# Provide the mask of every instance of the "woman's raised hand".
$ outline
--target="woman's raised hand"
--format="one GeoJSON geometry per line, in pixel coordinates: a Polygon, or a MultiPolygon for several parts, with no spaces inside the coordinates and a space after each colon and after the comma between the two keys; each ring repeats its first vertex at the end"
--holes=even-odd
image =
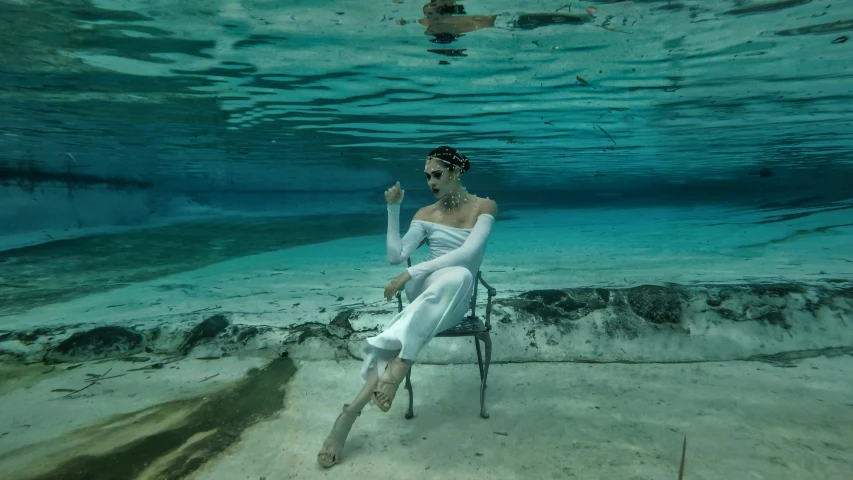
{"type": "Polygon", "coordinates": [[[401,203],[404,197],[405,191],[400,188],[400,184],[398,180],[394,186],[385,191],[385,199],[389,205],[396,205],[401,203]]]}

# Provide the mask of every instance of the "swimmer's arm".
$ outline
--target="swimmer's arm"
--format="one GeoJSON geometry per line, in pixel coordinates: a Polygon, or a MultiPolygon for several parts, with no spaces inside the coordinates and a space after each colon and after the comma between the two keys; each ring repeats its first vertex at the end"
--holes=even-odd
{"type": "MultiPolygon", "coordinates": [[[[422,240],[426,237],[426,231],[422,222],[413,221],[405,236],[401,240],[399,219],[400,213],[400,205],[387,205],[388,217],[388,225],[386,239],[386,249],[387,257],[390,263],[396,265],[406,261],[417,248],[422,240]]],[[[416,215],[414,220],[418,219],[418,215],[416,215]]]]}

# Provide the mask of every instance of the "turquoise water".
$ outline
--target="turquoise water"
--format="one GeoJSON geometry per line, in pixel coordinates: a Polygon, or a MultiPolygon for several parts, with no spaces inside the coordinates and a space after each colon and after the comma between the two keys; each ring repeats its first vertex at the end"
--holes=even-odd
{"type": "Polygon", "coordinates": [[[697,197],[716,201],[755,196],[844,197],[850,177],[850,43],[843,41],[850,33],[853,6],[829,1],[598,2],[591,16],[583,3],[543,2],[523,6],[503,1],[458,3],[468,15],[425,15],[419,2],[364,5],[360,2],[190,2],[172,9],[169,3],[147,2],[131,6],[121,2],[7,2],[3,2],[3,29],[9,33],[3,50],[2,167],[6,181],[21,177],[37,180],[51,174],[83,184],[110,177],[121,186],[186,191],[320,190],[351,193],[374,190],[418,167],[424,151],[441,144],[455,145],[470,155],[477,173],[469,181],[471,189],[521,201],[538,191],[573,200],[607,192],[638,198],[668,194],[667,201],[697,197]],[[449,44],[430,41],[473,28],[472,15],[493,26],[463,33],[449,44]]]}
{"type": "MultiPolygon", "coordinates": [[[[824,0],[603,1],[598,3],[471,1],[144,1],[0,0],[0,413],[0,475],[4,478],[320,478],[325,476],[431,478],[678,478],[683,437],[688,437],[686,479],[846,479],[853,464],[849,369],[853,360],[853,189],[853,3],[824,0]],[[406,391],[401,388],[390,415],[366,409],[347,440],[341,464],[326,472],[315,457],[343,405],[358,392],[362,340],[385,327],[397,306],[382,299],[382,288],[402,270],[385,259],[385,190],[399,180],[406,191],[401,217],[403,232],[417,209],[435,201],[423,181],[423,158],[438,145],[453,145],[472,161],[465,188],[501,206],[481,272],[497,293],[491,316],[494,349],[486,399],[491,418],[479,419],[477,357],[469,339],[434,339],[413,371],[415,419],[405,420],[406,391]]],[[[477,312],[484,316],[487,296],[481,288],[477,312]]]]}

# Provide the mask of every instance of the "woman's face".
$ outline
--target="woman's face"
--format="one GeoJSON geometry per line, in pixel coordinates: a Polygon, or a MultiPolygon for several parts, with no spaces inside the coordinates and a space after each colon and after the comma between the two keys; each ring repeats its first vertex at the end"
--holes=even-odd
{"type": "Polygon", "coordinates": [[[424,170],[429,188],[432,190],[436,198],[441,198],[447,194],[451,193],[448,188],[455,177],[452,171],[448,168],[444,162],[433,158],[428,158],[424,170]]]}

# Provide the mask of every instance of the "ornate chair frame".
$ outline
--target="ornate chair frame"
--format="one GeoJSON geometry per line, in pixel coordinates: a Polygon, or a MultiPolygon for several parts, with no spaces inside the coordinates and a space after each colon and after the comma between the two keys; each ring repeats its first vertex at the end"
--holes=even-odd
{"type": "MultiPolygon", "coordinates": [[[[476,350],[480,375],[480,417],[489,418],[485,405],[485,390],[487,386],[487,379],[491,358],[491,341],[489,333],[491,329],[490,317],[492,309],[492,300],[496,295],[496,291],[484,280],[479,270],[477,274],[470,306],[470,313],[457,325],[436,335],[436,337],[473,337],[476,350]],[[481,283],[487,291],[488,296],[484,322],[476,313],[477,294],[481,283]],[[483,342],[485,351],[485,362],[483,356],[479,342],[483,342]]],[[[414,418],[413,405],[413,391],[411,381],[411,368],[406,377],[405,387],[409,393],[409,406],[404,418],[409,419],[414,418]]],[[[397,292],[396,296],[398,301],[398,312],[402,311],[403,307],[401,292],[397,292]]],[[[406,263],[411,267],[411,258],[406,263]]]]}

